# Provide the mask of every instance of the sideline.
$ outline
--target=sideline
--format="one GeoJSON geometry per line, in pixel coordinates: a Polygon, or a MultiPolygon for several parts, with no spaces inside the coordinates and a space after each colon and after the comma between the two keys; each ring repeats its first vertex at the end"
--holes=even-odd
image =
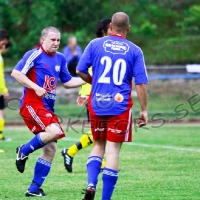
{"type": "Polygon", "coordinates": [[[200,152],[200,149],[188,148],[178,147],[174,146],[170,146],[160,145],[153,144],[149,145],[151,144],[137,143],[133,142],[131,143],[124,143],[127,145],[139,146],[143,147],[156,148],[160,148],[174,150],[182,151],[195,152],[200,152]]]}
{"type": "MultiPolygon", "coordinates": [[[[162,145],[152,144],[138,143],[132,142],[130,143],[124,143],[123,145],[139,146],[143,147],[156,148],[168,149],[173,150],[183,151],[194,152],[200,152],[200,149],[188,148],[179,147],[173,146],[168,146],[162,145]]],[[[80,138],[75,139],[77,138],[64,137],[66,138],[62,138],[61,140],[70,141],[75,141],[75,142],[79,141],[80,138]]]]}

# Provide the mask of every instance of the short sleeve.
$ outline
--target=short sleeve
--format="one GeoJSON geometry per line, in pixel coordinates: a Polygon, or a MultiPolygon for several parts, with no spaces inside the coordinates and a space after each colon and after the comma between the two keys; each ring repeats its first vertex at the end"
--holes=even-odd
{"type": "Polygon", "coordinates": [[[144,59],[143,53],[141,49],[140,48],[137,52],[136,57],[135,55],[135,60],[133,70],[133,76],[135,80],[135,84],[137,85],[140,84],[146,84],[148,83],[148,79],[147,74],[146,67],[144,59]]]}
{"type": "Polygon", "coordinates": [[[72,77],[69,72],[67,66],[66,60],[64,56],[64,54],[61,59],[62,60],[61,64],[61,68],[60,72],[59,77],[62,83],[65,83],[71,80],[72,77]]]}
{"type": "Polygon", "coordinates": [[[88,74],[88,69],[92,64],[91,57],[92,57],[91,53],[92,55],[92,42],[90,42],[84,51],[84,52],[81,57],[78,64],[76,69],[85,74],[88,74]]]}

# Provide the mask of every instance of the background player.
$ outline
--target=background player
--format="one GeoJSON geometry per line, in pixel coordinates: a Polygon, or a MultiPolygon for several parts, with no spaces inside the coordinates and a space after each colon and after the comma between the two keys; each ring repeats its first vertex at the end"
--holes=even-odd
{"type": "MultiPolygon", "coordinates": [[[[93,139],[91,131],[90,130],[87,134],[83,134],[77,143],[72,145],[70,148],[67,148],[63,149],[61,153],[64,159],[64,163],[65,167],[68,172],[72,172],[73,170],[72,166],[73,162],[73,159],[75,156],[79,151],[79,150],[83,149],[87,147],[93,143],[93,139]]],[[[110,34],[110,30],[109,26],[111,22],[111,19],[107,18],[104,18],[98,22],[96,29],[96,37],[98,38],[106,36],[110,34]]],[[[91,84],[88,84],[88,83],[81,86],[81,89],[79,93],[79,98],[78,96],[77,102],[79,106],[83,106],[87,101],[91,91],[91,84]]],[[[103,159],[101,169],[103,169],[105,165],[105,159],[103,159]]],[[[91,67],[90,66],[89,72],[92,73],[91,67]]],[[[89,121],[89,117],[88,115],[88,119],[89,121]]]]}
{"type": "Polygon", "coordinates": [[[138,120],[139,127],[146,125],[148,119],[147,114],[147,98],[146,85],[148,81],[143,54],[140,48],[129,41],[125,39],[130,28],[128,15],[122,12],[118,12],[113,15],[110,27],[112,35],[91,41],[86,48],[77,67],[77,74],[84,80],[92,85],[92,88],[88,103],[88,107],[90,114],[92,132],[94,141],[94,145],[87,162],[87,171],[88,175],[87,186],[83,200],[93,200],[94,198],[103,155],[106,154],[106,165],[102,174],[103,185],[102,196],[102,200],[110,200],[118,179],[118,164],[120,148],[123,142],[130,142],[132,139],[132,105],[133,105],[131,96],[132,82],[133,76],[135,81],[136,89],[141,108],[138,120]],[[92,65],[93,75],[88,74],[88,68],[92,65]]]}
{"type": "Polygon", "coordinates": [[[82,54],[82,48],[78,45],[76,36],[71,36],[68,38],[68,42],[67,44],[63,49],[63,53],[65,56],[67,63],[68,70],[71,75],[76,77],[77,76],[76,71],[76,67],[79,61],[82,54]]]}
{"type": "Polygon", "coordinates": [[[54,105],[56,97],[56,90],[58,81],[58,77],[65,88],[76,87],[86,83],[79,78],[75,78],[70,75],[66,67],[66,60],[63,54],[57,52],[60,44],[60,31],[54,27],[47,27],[43,29],[41,36],[41,47],[28,51],[15,67],[11,75],[20,83],[24,86],[24,92],[20,102],[20,114],[28,128],[35,134],[34,138],[25,144],[18,146],[16,150],[17,156],[16,161],[16,165],[19,172],[23,173],[25,169],[25,164],[29,154],[42,147],[42,153],[38,159],[35,166],[32,182],[25,194],[27,196],[46,196],[41,187],[44,181],[49,174],[56,151],[57,143],[56,145],[57,140],[65,136],[64,132],[59,122],[58,118],[54,113],[54,105]]]}
{"type": "MultiPolygon", "coordinates": [[[[6,51],[12,46],[12,44],[9,40],[9,36],[8,32],[4,29],[0,29],[0,141],[11,141],[11,138],[8,138],[4,137],[3,133],[4,127],[4,122],[5,124],[4,117],[4,110],[6,106],[5,105],[5,99],[8,99],[9,97],[8,89],[7,89],[4,76],[4,64],[2,54],[7,52],[6,51]]],[[[1,152],[3,152],[3,150],[0,151],[1,152]]]]}

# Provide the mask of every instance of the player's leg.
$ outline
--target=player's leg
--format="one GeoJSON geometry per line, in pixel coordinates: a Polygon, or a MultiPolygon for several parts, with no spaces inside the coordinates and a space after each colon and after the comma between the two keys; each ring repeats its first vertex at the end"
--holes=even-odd
{"type": "Polygon", "coordinates": [[[91,131],[88,131],[87,134],[83,134],[77,143],[73,145],[68,149],[67,153],[72,157],[74,157],[78,152],[78,151],[87,147],[93,143],[93,139],[91,131]]]}
{"type": "Polygon", "coordinates": [[[53,141],[57,140],[57,137],[58,139],[60,129],[54,124],[50,124],[52,130],[53,128],[54,132],[40,132],[33,137],[30,141],[25,144],[18,146],[16,150],[17,155],[16,164],[17,168],[19,172],[23,173],[25,169],[25,165],[26,161],[28,158],[29,154],[43,147],[47,144],[53,141]]]}
{"type": "Polygon", "coordinates": [[[123,142],[131,142],[132,136],[132,114],[131,109],[126,111],[123,114],[116,116],[109,117],[109,119],[107,123],[107,129],[108,127],[106,139],[108,139],[107,140],[105,152],[106,158],[106,165],[103,171],[102,176],[103,183],[102,196],[102,200],[110,200],[114,190],[116,184],[118,179],[118,169],[119,153],[121,146],[123,142]]]}
{"type": "Polygon", "coordinates": [[[72,168],[73,160],[74,156],[82,149],[86,148],[87,147],[93,143],[93,139],[91,131],[90,130],[87,134],[83,134],[78,142],[70,147],[71,148],[66,148],[61,151],[63,152],[61,152],[64,159],[64,163],[65,167],[68,172],[72,172],[72,168]]]}
{"type": "Polygon", "coordinates": [[[103,186],[102,195],[102,200],[110,200],[111,197],[118,179],[118,168],[119,154],[120,148],[122,143],[118,143],[112,142],[107,141],[106,146],[105,154],[106,156],[106,165],[102,173],[103,186]]]}
{"type": "Polygon", "coordinates": [[[26,107],[21,109],[20,113],[24,120],[27,126],[32,132],[36,134],[35,137],[25,144],[18,147],[17,146],[16,153],[17,153],[16,164],[18,171],[22,173],[24,172],[26,160],[28,159],[29,154],[35,151],[40,148],[44,147],[47,144],[60,138],[64,136],[64,133],[59,123],[57,116],[56,116],[52,113],[44,108],[37,109],[39,108],[32,106],[30,106],[26,105],[26,107]],[[48,114],[48,117],[45,116],[48,114]]]}
{"type": "Polygon", "coordinates": [[[5,121],[4,120],[4,113],[5,103],[4,96],[2,95],[0,95],[0,141],[11,141],[11,138],[8,138],[4,137],[4,133],[3,135],[5,121]]]}
{"type": "Polygon", "coordinates": [[[4,121],[3,114],[4,114],[3,111],[4,113],[3,109],[0,109],[0,140],[3,140],[4,136],[3,135],[4,125],[4,121]]]}
{"type": "Polygon", "coordinates": [[[104,156],[106,142],[105,139],[106,128],[105,130],[106,125],[104,122],[103,124],[101,123],[102,119],[105,123],[105,119],[101,117],[93,115],[91,115],[91,125],[93,133],[94,133],[93,137],[94,141],[94,145],[90,154],[87,161],[87,185],[84,197],[83,199],[94,199],[96,188],[98,181],[98,176],[101,170],[102,160],[103,154],[104,156]],[[99,131],[95,131],[98,127],[99,131]]]}
{"type": "Polygon", "coordinates": [[[3,109],[0,109],[0,140],[3,140],[4,136],[3,137],[4,124],[3,111],[3,109]]]}
{"type": "Polygon", "coordinates": [[[103,156],[105,151],[105,144],[106,144],[105,140],[99,140],[95,141],[94,139],[94,145],[89,157],[88,156],[87,165],[87,185],[83,199],[89,199],[93,200],[95,195],[97,185],[98,181],[98,176],[101,171],[102,159],[103,156]]]}
{"type": "Polygon", "coordinates": [[[47,177],[51,169],[53,159],[55,155],[56,151],[56,142],[53,142],[49,143],[43,147],[43,151],[41,155],[38,159],[35,165],[34,174],[32,181],[25,195],[28,196],[46,196],[46,195],[41,188],[41,187],[43,183],[47,177]]]}

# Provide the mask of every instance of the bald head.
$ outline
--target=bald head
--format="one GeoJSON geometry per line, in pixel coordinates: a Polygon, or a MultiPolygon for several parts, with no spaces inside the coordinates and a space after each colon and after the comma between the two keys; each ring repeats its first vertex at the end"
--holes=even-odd
{"type": "Polygon", "coordinates": [[[124,30],[125,28],[126,30],[129,25],[129,17],[126,13],[122,12],[118,12],[116,13],[112,16],[112,22],[111,22],[114,27],[118,29],[124,30]]]}

